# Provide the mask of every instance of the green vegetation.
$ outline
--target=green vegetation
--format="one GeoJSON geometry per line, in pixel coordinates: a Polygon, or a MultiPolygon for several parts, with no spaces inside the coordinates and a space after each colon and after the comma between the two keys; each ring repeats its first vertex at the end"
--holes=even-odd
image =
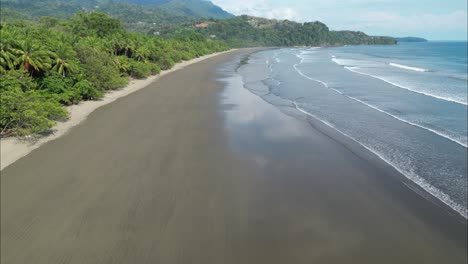
{"type": "Polygon", "coordinates": [[[234,17],[209,1],[197,0],[60,0],[37,0],[33,1],[17,0],[2,0],[2,19],[10,20],[26,16],[35,19],[45,16],[51,16],[63,18],[69,18],[79,11],[88,12],[98,11],[106,14],[121,21],[128,31],[141,32],[152,35],[170,35],[183,32],[197,32],[202,34],[206,37],[215,36],[214,39],[222,40],[232,47],[273,46],[319,46],[377,44],[396,44],[395,39],[387,37],[375,37],[366,35],[362,32],[350,31],[331,31],[325,24],[318,22],[299,23],[286,20],[277,20],[246,16],[234,17]],[[192,25],[199,22],[208,22],[210,26],[203,28],[197,28],[192,25]]]}
{"type": "Polygon", "coordinates": [[[121,21],[129,31],[135,31],[152,34],[158,32],[162,34],[169,31],[175,26],[185,23],[194,23],[196,19],[201,17],[220,18],[226,18],[234,16],[208,1],[200,0],[66,0],[36,0],[32,1],[18,0],[2,0],[2,20],[23,19],[27,18],[32,19],[38,19],[44,16],[51,16],[66,19],[70,18],[78,12],[103,12],[121,21]]]}
{"type": "Polygon", "coordinates": [[[301,23],[285,20],[280,21],[276,20],[247,16],[240,16],[238,17],[221,20],[210,19],[206,21],[209,25],[208,27],[196,28],[185,26],[179,27],[177,32],[184,32],[191,30],[202,34],[209,38],[211,36],[217,39],[223,40],[233,47],[258,46],[324,46],[347,45],[364,45],[387,44],[395,44],[395,40],[389,37],[380,37],[368,36],[362,32],[350,31],[330,31],[326,25],[320,22],[313,22],[301,23]]]}
{"type": "Polygon", "coordinates": [[[417,37],[401,37],[399,38],[393,38],[398,42],[427,42],[428,40],[423,38],[417,37]]]}
{"type": "Polygon", "coordinates": [[[375,44],[396,44],[394,38],[369,36],[361,32],[349,31],[332,31],[322,22],[299,23],[246,16],[235,17],[209,2],[200,0],[25,0],[2,0],[0,32],[0,72],[2,76],[0,83],[1,110],[0,115],[0,136],[38,134],[46,132],[59,120],[68,118],[63,106],[75,104],[83,100],[93,100],[101,98],[106,91],[125,86],[130,78],[144,78],[172,67],[175,63],[233,47],[272,46],[321,46],[375,44]],[[199,22],[205,22],[196,27],[199,22]]]}
{"type": "Polygon", "coordinates": [[[195,17],[207,17],[220,19],[233,17],[235,16],[225,11],[221,8],[215,5],[211,1],[201,0],[155,0],[125,0],[125,1],[134,3],[145,2],[150,5],[159,2],[159,6],[170,13],[175,14],[180,16],[195,17]]]}
{"type": "Polygon", "coordinates": [[[62,18],[69,18],[79,11],[91,12],[98,11],[111,11],[115,14],[128,12],[126,11],[133,8],[132,12],[138,8],[140,12],[144,8],[144,12],[139,16],[153,15],[159,12],[163,14],[168,21],[170,16],[199,18],[197,17],[227,18],[234,16],[209,1],[201,0],[69,0],[65,1],[55,0],[36,0],[32,1],[26,0],[2,0],[2,8],[15,9],[31,17],[54,16],[62,18]]]}
{"type": "Polygon", "coordinates": [[[38,21],[2,21],[0,28],[0,71],[2,75],[0,82],[0,135],[24,135],[45,133],[59,120],[66,119],[68,114],[63,106],[77,103],[83,100],[98,100],[104,92],[122,87],[128,83],[129,77],[145,78],[152,74],[159,73],[161,69],[168,69],[181,60],[189,60],[209,53],[226,50],[227,46],[220,41],[208,40],[204,37],[193,32],[175,35],[171,38],[164,38],[138,33],[131,33],[126,31],[120,21],[98,12],[91,13],[79,13],[68,20],[50,17],[43,17],[38,21]]]}

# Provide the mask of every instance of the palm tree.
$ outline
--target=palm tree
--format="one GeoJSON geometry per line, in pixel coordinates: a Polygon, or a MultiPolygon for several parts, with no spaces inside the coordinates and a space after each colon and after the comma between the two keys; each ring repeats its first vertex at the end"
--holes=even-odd
{"type": "Polygon", "coordinates": [[[14,54],[14,50],[3,42],[1,42],[0,45],[0,72],[4,72],[9,69],[12,69],[14,66],[13,62],[15,58],[14,54]]]}
{"type": "Polygon", "coordinates": [[[117,66],[117,67],[121,73],[128,73],[129,67],[129,62],[127,57],[123,56],[115,56],[113,59],[115,66],[117,66]]]}
{"type": "Polygon", "coordinates": [[[113,49],[113,51],[112,52],[114,56],[118,56],[121,51],[122,49],[123,51],[123,43],[120,35],[115,34],[108,37],[108,41],[111,45],[113,49]]]}
{"type": "Polygon", "coordinates": [[[0,72],[5,72],[5,71],[10,69],[10,70],[14,68],[14,65],[15,55],[17,52],[14,48],[14,35],[17,33],[16,30],[11,30],[13,29],[6,27],[4,27],[0,29],[1,33],[0,44],[0,72]]]}
{"type": "Polygon", "coordinates": [[[133,52],[135,44],[134,43],[131,39],[125,38],[122,44],[123,44],[122,48],[123,48],[125,56],[129,57],[129,53],[133,52]]]}
{"type": "Polygon", "coordinates": [[[108,40],[102,39],[94,36],[90,36],[80,40],[80,44],[81,43],[85,45],[83,46],[90,47],[96,51],[104,51],[112,54],[113,52],[112,44],[110,44],[108,40]]]}
{"type": "Polygon", "coordinates": [[[75,60],[73,59],[76,55],[76,54],[72,47],[63,43],[60,43],[57,48],[54,59],[54,65],[52,68],[53,71],[55,71],[65,77],[66,77],[67,73],[72,73],[78,70],[78,66],[75,60]]]}
{"type": "Polygon", "coordinates": [[[17,52],[17,57],[13,64],[19,65],[20,69],[25,70],[32,74],[34,70],[38,71],[42,71],[51,68],[50,60],[54,55],[53,53],[40,46],[40,45],[29,40],[18,41],[16,50],[17,52]]]}
{"type": "Polygon", "coordinates": [[[147,59],[151,52],[151,51],[146,45],[141,47],[140,47],[136,49],[133,55],[138,61],[142,61],[146,62],[147,59]]]}

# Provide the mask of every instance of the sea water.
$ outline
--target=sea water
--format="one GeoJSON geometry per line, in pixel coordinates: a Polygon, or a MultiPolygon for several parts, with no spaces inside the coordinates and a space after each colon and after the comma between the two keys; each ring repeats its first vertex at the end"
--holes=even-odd
{"type": "Polygon", "coordinates": [[[240,67],[238,71],[243,77],[246,88],[269,102],[282,108],[289,108],[320,121],[353,140],[377,155],[436,198],[447,204],[466,218],[467,214],[467,56],[467,42],[425,42],[423,43],[405,43],[389,46],[351,46],[328,48],[294,48],[267,50],[250,55],[248,63],[240,67]]]}

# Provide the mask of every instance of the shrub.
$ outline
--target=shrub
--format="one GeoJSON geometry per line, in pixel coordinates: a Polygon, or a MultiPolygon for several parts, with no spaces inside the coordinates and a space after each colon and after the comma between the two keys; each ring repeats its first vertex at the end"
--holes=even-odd
{"type": "Polygon", "coordinates": [[[182,53],[180,54],[182,59],[183,60],[187,61],[192,59],[195,58],[195,54],[194,56],[192,53],[185,51],[184,52],[180,52],[182,53]]]}
{"type": "Polygon", "coordinates": [[[75,104],[82,100],[81,95],[73,89],[73,80],[69,78],[66,78],[54,72],[50,72],[49,74],[40,80],[40,89],[50,94],[55,94],[58,101],[64,105],[68,105],[75,104]]]}
{"type": "Polygon", "coordinates": [[[93,85],[92,83],[86,80],[83,80],[78,82],[73,86],[73,90],[77,91],[84,101],[85,100],[93,100],[97,99],[102,98],[102,92],[98,91],[93,85]]]}
{"type": "Polygon", "coordinates": [[[151,74],[154,74],[152,75],[160,73],[161,71],[160,67],[156,64],[152,63],[149,64],[151,70],[151,74]]]}
{"type": "Polygon", "coordinates": [[[33,90],[37,88],[37,83],[33,81],[33,80],[29,75],[27,72],[19,71],[9,71],[6,73],[1,75],[0,80],[0,90],[6,90],[10,88],[8,87],[19,87],[23,91],[33,90]]]}
{"type": "Polygon", "coordinates": [[[89,81],[100,91],[114,89],[124,86],[128,84],[127,78],[121,76],[119,69],[115,62],[113,60],[111,55],[105,52],[94,49],[94,48],[83,45],[79,45],[77,48],[77,53],[81,63],[85,70],[86,75],[86,79],[89,81]]]}
{"type": "Polygon", "coordinates": [[[176,63],[181,61],[182,59],[181,53],[180,55],[179,52],[173,51],[170,52],[170,56],[172,60],[172,61],[176,62],[176,63]]]}
{"type": "Polygon", "coordinates": [[[158,62],[158,63],[162,70],[166,70],[172,68],[175,64],[175,62],[170,58],[165,56],[161,58],[160,58],[158,62]]]}
{"type": "Polygon", "coordinates": [[[64,119],[68,115],[65,109],[55,100],[49,99],[45,96],[41,95],[41,91],[31,91],[23,92],[19,86],[11,86],[7,89],[1,90],[0,101],[0,124],[2,133],[9,132],[21,136],[31,134],[37,134],[45,132],[55,124],[55,120],[64,119]]]}
{"type": "Polygon", "coordinates": [[[145,78],[149,76],[152,72],[152,68],[149,64],[137,61],[131,61],[129,65],[129,71],[131,76],[137,78],[145,78]]]}

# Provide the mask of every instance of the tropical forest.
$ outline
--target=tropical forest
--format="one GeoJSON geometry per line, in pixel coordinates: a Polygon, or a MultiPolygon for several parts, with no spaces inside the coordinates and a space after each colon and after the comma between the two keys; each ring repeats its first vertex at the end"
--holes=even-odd
{"type": "Polygon", "coordinates": [[[374,44],[395,44],[394,39],[387,37],[372,37],[361,32],[347,31],[332,31],[321,22],[301,23],[285,20],[281,21],[247,16],[234,16],[207,1],[195,0],[134,0],[122,1],[100,0],[72,1],[39,0],[34,2],[21,0],[2,0],[0,32],[0,137],[49,134],[55,124],[68,118],[66,107],[87,100],[98,100],[108,91],[125,87],[132,78],[145,78],[171,68],[178,62],[185,61],[208,54],[227,50],[234,47],[289,46],[320,46],[374,44]]]}

